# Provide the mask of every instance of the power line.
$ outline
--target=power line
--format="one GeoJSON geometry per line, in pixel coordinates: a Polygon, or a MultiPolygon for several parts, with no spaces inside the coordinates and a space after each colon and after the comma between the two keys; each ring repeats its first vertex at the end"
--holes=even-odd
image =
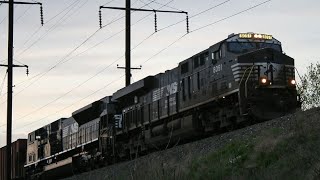
{"type": "MultiPolygon", "coordinates": [[[[87,79],[73,88],[67,92],[58,97],[52,101],[29,113],[17,119],[18,120],[20,120],[31,115],[36,112],[37,112],[51,104],[55,102],[69,94],[75,90],[82,86],[89,81],[97,76],[102,73],[114,64],[120,60],[125,56],[123,54],[122,56],[114,61],[110,64],[87,79]]],[[[142,44],[151,37],[154,33],[144,39],[137,45],[131,50],[133,50],[135,49],[142,44]]]]}
{"type": "MultiPolygon", "coordinates": [[[[53,66],[46,70],[33,76],[27,80],[28,81],[35,79],[33,82],[32,82],[27,86],[21,90],[17,93],[14,95],[17,95],[21,93],[23,91],[29,87],[44,76],[52,70],[59,66],[60,65],[65,63],[72,59],[72,58],[67,59],[70,56],[81,47],[102,29],[99,29],[97,30],[87,38],[79,45],[66,55],[57,63],[53,66]],[[36,79],[34,78],[38,78],[36,79]]],[[[118,20],[112,21],[103,27],[110,25],[120,19],[116,19],[118,20]]],[[[124,30],[122,30],[113,35],[109,38],[107,39],[111,39],[111,37],[113,37],[123,31],[124,30]]],[[[21,84],[25,82],[27,81],[22,81],[24,82],[17,83],[16,85],[21,84]]],[[[145,18],[143,18],[136,22],[141,22],[139,21],[145,18]]]]}
{"type": "MultiPolygon", "coordinates": [[[[46,31],[47,34],[45,34],[34,42],[32,45],[32,46],[34,45],[41,40],[45,36],[51,31],[52,31],[52,28],[57,28],[54,26],[58,26],[60,21],[62,21],[62,19],[74,8],[68,9],[73,6],[80,1],[76,0],[75,1],[58,13],[47,21],[46,24],[50,22],[57,17],[67,10],[69,9],[58,21],[46,31]]],[[[35,34],[37,34],[42,28],[42,26],[41,26],[26,40],[23,44],[23,46],[29,42],[35,34]]],[[[35,75],[28,79],[28,80],[17,83],[15,84],[18,85],[19,85],[31,80],[40,75],[42,73],[38,73],[40,74],[35,75]]],[[[31,48],[30,45],[29,48],[31,48]]]]}
{"type": "MultiPolygon", "coordinates": [[[[124,16],[122,16],[118,18],[113,20],[105,25],[100,28],[105,28],[105,27],[110,25],[126,17],[124,16]]],[[[153,0],[143,6],[139,8],[142,8],[146,6],[147,6],[157,0],[153,0]]],[[[132,11],[131,14],[132,14],[136,11],[132,11]]],[[[169,2],[167,3],[169,3],[173,1],[173,0],[169,2]]]]}
{"type": "MultiPolygon", "coordinates": [[[[51,31],[56,28],[57,28],[58,24],[63,22],[67,19],[63,20],[63,19],[73,8],[69,9],[57,22],[58,23],[56,23],[47,30],[45,34],[40,37],[40,38],[35,41],[37,42],[32,43],[31,46],[30,46],[21,53],[18,56],[22,54],[29,49],[38,42],[42,39],[51,31]]],[[[22,84],[27,81],[29,81],[41,75],[43,73],[38,73],[37,75],[33,76],[30,78],[28,80],[17,83],[16,85],[22,84]]],[[[73,4],[81,1],[75,0],[74,3],[73,3],[69,6],[67,7],[71,7],[71,5],[75,5],[73,4]]],[[[30,84],[29,86],[28,86],[22,90],[23,91],[25,89],[31,86],[30,84]]],[[[85,0],[87,1],[79,7],[81,7],[89,0],[85,0]]],[[[20,93],[21,92],[20,90],[19,92],[14,95],[16,95],[20,93]]],[[[42,28],[40,27],[36,32],[42,28]]],[[[58,16],[54,16],[54,19],[56,17],[58,16]]],[[[62,12],[66,10],[64,8],[64,10],[62,12]]],[[[52,20],[53,18],[49,19],[52,20]]],[[[33,82],[32,83],[33,85],[33,82]]]]}
{"type": "Polygon", "coordinates": [[[0,26],[7,18],[7,16],[5,16],[0,22],[0,26]]]}
{"type": "MultiPolygon", "coordinates": [[[[70,93],[81,86],[87,82],[100,74],[110,67],[112,65],[118,61],[125,56],[123,54],[123,56],[114,61],[106,67],[92,76],[69,91],[61,96],[60,96],[52,101],[41,107],[23,116],[18,119],[19,120],[31,115],[32,114],[40,110],[53,103],[70,93]]],[[[133,50],[139,46],[153,35],[155,33],[153,33],[135,46],[132,50],[133,50]]],[[[151,13],[148,15],[144,17],[146,17],[148,16],[153,13],[151,13]]],[[[171,1],[166,4],[168,4],[173,1],[171,1]]],[[[161,8],[164,7],[163,5],[161,8]]],[[[162,52],[161,50],[160,54],[162,52]]],[[[144,19],[143,17],[142,19],[144,19]]]]}
{"type": "MultiPolygon", "coordinates": [[[[227,17],[223,18],[219,20],[203,26],[192,31],[189,34],[200,30],[202,29],[218,23],[224,21],[233,17],[241,14],[248,11],[258,7],[262,5],[271,1],[273,0],[267,0],[269,1],[265,1],[254,6],[248,8],[244,10],[238,12],[227,17]]],[[[156,56],[160,54],[164,51],[169,48],[176,43],[182,39],[188,34],[184,34],[184,35],[180,37],[158,52],[149,58],[145,61],[144,60],[143,64],[146,63],[152,59],[156,56]]],[[[33,122],[31,123],[34,123],[40,121],[38,120],[33,122]]],[[[101,89],[98,90],[94,92],[95,93],[101,90],[101,89]]],[[[39,120],[42,120],[48,117],[48,116],[46,117],[39,120]]],[[[108,86],[111,84],[113,83],[109,83],[108,86]]],[[[66,108],[63,108],[63,110],[66,109],[66,108]]],[[[92,94],[88,95],[91,96],[92,94]]],[[[79,100],[82,101],[83,99],[79,100]]],[[[115,63],[115,62],[116,61],[112,62],[115,63]]],[[[93,75],[92,79],[94,77],[93,75]]],[[[66,107],[68,108],[69,107],[71,106],[66,107]]],[[[148,39],[147,37],[146,39],[148,39]]],[[[102,72],[101,70],[100,72],[102,72]]],[[[60,110],[59,112],[61,112],[60,110]]],[[[55,112],[54,114],[56,114],[55,112]]],[[[27,124],[26,126],[28,126],[27,124]]],[[[99,75],[99,72],[98,73],[99,75]]]]}
{"type": "Polygon", "coordinates": [[[33,7],[31,6],[30,6],[27,8],[26,9],[21,15],[17,17],[15,21],[17,21],[14,23],[18,23],[21,18],[22,17],[33,7]]]}
{"type": "Polygon", "coordinates": [[[139,0],[140,2],[144,4],[148,7],[152,9],[154,8],[152,7],[148,4],[141,0],[139,0]]]}
{"type": "MultiPolygon", "coordinates": [[[[118,81],[126,75],[122,75],[122,76],[111,82],[105,86],[97,90],[83,98],[73,103],[72,104],[57,111],[56,112],[46,116],[46,117],[40,119],[32,122],[23,126],[24,127],[28,126],[45,119],[51,116],[63,111],[68,108],[73,106],[73,105],[77,104],[87,98],[93,95],[109,86],[114,83],[118,81]]],[[[95,77],[99,74],[103,72],[113,64],[115,63],[124,57],[124,55],[121,56],[121,57],[114,61],[109,65],[105,68],[100,71],[93,76],[88,79],[84,82],[75,87],[65,94],[57,98],[51,102],[26,115],[16,120],[24,119],[22,118],[24,118],[34,113],[35,112],[40,110],[52,103],[60,99],[64,96],[68,94],[81,86],[90,80],[95,77]]],[[[150,35],[142,41],[136,46],[132,49],[132,50],[136,48],[140,45],[145,41],[151,37],[154,33],[150,35]]],[[[16,128],[19,129],[23,129],[21,128],[16,128]]],[[[161,53],[163,51],[162,49],[161,53]]]]}
{"type": "MultiPolygon", "coordinates": [[[[69,56],[84,44],[96,34],[99,30],[96,31],[92,34],[82,43],[69,53],[65,56],[62,59],[62,61],[69,56]]],[[[25,81],[30,81],[30,80],[35,78],[36,77],[40,76],[42,74],[47,73],[47,71],[50,71],[55,68],[62,62],[60,61],[52,67],[47,70],[43,72],[39,73],[36,75],[32,77],[25,81]]],[[[114,20],[116,21],[113,21],[106,25],[106,26],[110,25],[118,20],[114,20]]],[[[43,38],[39,39],[38,38],[37,42],[42,39],[43,38]]],[[[31,47],[32,47],[36,42],[31,45],[31,47]]],[[[110,3],[114,1],[115,0],[113,0],[108,3],[110,3]]],[[[23,83],[24,82],[21,82],[16,85],[23,83]]],[[[78,2],[78,0],[77,0],[73,2],[78,2]]],[[[67,13],[71,10],[72,9],[70,9],[67,13]]],[[[73,5],[71,3],[71,5],[69,7],[73,5]]],[[[20,54],[18,56],[22,54],[20,52],[20,54]]],[[[65,11],[64,9],[62,12],[65,11]]],[[[30,47],[29,45],[28,50],[30,47]]],[[[66,15],[65,13],[64,17],[66,15]]],[[[57,16],[53,17],[54,18],[57,16]]],[[[106,4],[108,4],[107,2],[106,4]]],[[[61,21],[61,18],[60,19],[61,21]]]]}
{"type": "Polygon", "coordinates": [[[15,59],[12,60],[14,61],[21,64],[22,65],[27,65],[23,63],[22,62],[15,59]]]}
{"type": "MultiPolygon", "coordinates": [[[[122,30],[118,32],[106,39],[80,53],[79,53],[73,57],[66,59],[74,52],[84,44],[96,34],[100,29],[99,29],[96,31],[88,38],[81,44],[65,56],[57,63],[53,66],[47,70],[43,72],[36,74],[38,75],[33,76],[30,78],[28,80],[17,83],[16,85],[22,84],[33,79],[35,79],[33,82],[32,82],[27,86],[21,90],[17,93],[14,95],[17,95],[21,93],[23,91],[29,87],[46,74],[55,68],[59,65],[65,63],[74,58],[74,57],[84,53],[93,48],[101,44],[105,41],[110,39],[115,36],[121,33],[124,30],[122,30]],[[34,78],[38,78],[36,79],[34,78]]],[[[146,18],[145,16],[144,18],[142,18],[135,23],[132,25],[134,25],[142,20],[146,18]]],[[[110,25],[117,21],[110,21],[112,22],[107,25],[110,25]]],[[[156,1],[154,0],[151,2],[156,1]]],[[[106,24],[105,28],[107,26],[106,24]]],[[[171,0],[170,2],[172,2],[171,0]]]]}
{"type": "Polygon", "coordinates": [[[204,26],[198,28],[192,31],[191,32],[191,33],[202,29],[218,23],[226,20],[238,15],[253,9],[258,7],[262,5],[272,1],[273,0],[268,0],[266,1],[265,1],[256,5],[246,9],[237,13],[233,14],[229,16],[214,22],[208,24],[204,26]]]}
{"type": "MultiPolygon", "coordinates": [[[[202,11],[196,14],[189,17],[189,20],[198,16],[213,9],[217,8],[225,4],[230,1],[232,0],[227,0],[225,1],[224,1],[216,5],[202,11]]],[[[185,21],[185,19],[182,20],[177,22],[169,25],[165,27],[158,30],[159,31],[161,31],[168,28],[176,25],[181,23],[185,21]]]]}
{"type": "MultiPolygon", "coordinates": [[[[40,75],[40,77],[38,78],[26,87],[21,90],[17,93],[14,95],[17,95],[21,93],[23,91],[29,87],[46,74],[54,68],[58,66],[61,63],[59,62],[64,63],[72,59],[73,58],[68,59],[65,61],[63,61],[65,58],[60,61],[54,66],[48,70],[43,73],[40,73],[35,76],[32,77],[31,79],[32,79],[40,75]]],[[[195,17],[215,8],[220,6],[231,0],[227,0],[217,5],[205,10],[198,13],[197,14],[190,17],[191,18],[195,17]]],[[[66,58],[70,55],[80,47],[96,33],[97,33],[98,30],[83,43],[66,56],[65,56],[66,58]]],[[[178,21],[180,22],[175,23],[161,29],[162,30],[166,29],[180,23],[183,21],[178,21]]],[[[80,53],[81,54],[92,48],[97,46],[98,45],[102,43],[103,42],[99,42],[99,43],[88,49],[80,53]]],[[[138,21],[136,22],[138,22],[143,19],[147,17],[151,14],[150,12],[150,14],[142,18],[138,21]]],[[[124,31],[124,29],[114,34],[116,35],[124,31]]],[[[173,1],[171,1],[166,4],[164,4],[161,8],[167,5],[173,1]]],[[[104,27],[111,24],[112,23],[116,21],[111,21],[112,22],[108,24],[104,26],[104,27]]],[[[154,0],[149,2],[151,3],[155,1],[154,0]]],[[[111,38],[112,36],[111,37],[107,39],[107,40],[111,38]]],[[[145,6],[148,5],[147,3],[145,6]]],[[[118,20],[120,19],[115,20],[117,21],[118,20]]]]}
{"type": "MultiPolygon", "coordinates": [[[[24,50],[20,53],[18,53],[18,56],[20,56],[28,50],[45,37],[52,31],[57,28],[57,26],[65,21],[66,21],[67,18],[63,20],[62,19],[70,12],[76,7],[75,4],[79,4],[81,2],[77,0],[74,1],[74,2],[69,5],[69,6],[64,9],[59,13],[48,20],[46,23],[48,23],[54,19],[68,9],[69,9],[58,21],[58,22],[49,28],[44,35],[43,35],[34,42],[24,50]],[[70,8],[71,7],[73,8],[70,8]]],[[[34,32],[31,36],[23,45],[24,45],[28,42],[29,42],[32,37],[40,30],[40,28],[34,32]]],[[[82,7],[88,2],[88,0],[86,1],[78,8],[78,10],[74,11],[69,17],[71,16],[82,7]]],[[[109,25],[121,19],[121,18],[117,20],[108,24],[109,25]]],[[[116,0],[112,0],[109,2],[105,4],[108,4],[112,2],[116,0]]]]}
{"type": "MultiPolygon", "coordinates": [[[[51,32],[73,15],[73,14],[79,10],[80,9],[75,10],[74,12],[71,12],[74,8],[75,9],[76,6],[74,6],[68,10],[57,22],[48,29],[47,30],[46,32],[30,45],[24,50],[21,52],[16,53],[18,54],[17,57],[21,56],[23,54],[30,49],[37,43],[44,38],[51,32]],[[70,14],[72,15],[67,16],[70,12],[72,13],[70,14]]],[[[87,0],[82,4],[81,4],[79,8],[83,7],[88,1],[89,0],[87,0]]],[[[76,3],[78,4],[82,1],[78,1],[76,3]]]]}
{"type": "MultiPolygon", "coordinates": [[[[80,3],[78,2],[80,1],[76,0],[75,1],[70,4],[70,5],[65,8],[49,19],[47,20],[45,25],[49,23],[57,17],[67,10],[71,7],[74,6],[75,3],[80,3]]],[[[41,26],[33,33],[32,34],[22,45],[23,46],[27,44],[42,28],[42,26],[41,26]]]]}
{"type": "MultiPolygon", "coordinates": [[[[23,128],[33,124],[37,122],[41,121],[47,118],[60,112],[64,111],[64,110],[69,108],[76,104],[77,104],[87,98],[91,96],[97,92],[101,90],[100,88],[99,90],[98,90],[83,98],[73,103],[72,104],[65,107],[57,111],[42,118],[37,120],[24,125],[24,126],[20,128],[16,128],[16,130],[23,129],[23,128]]],[[[118,78],[110,82],[110,83],[103,87],[103,89],[104,89],[114,83],[120,80],[126,75],[123,75],[118,78]]],[[[6,125],[1,125],[0,127],[4,126],[6,125]]]]}
{"type": "MultiPolygon", "coordinates": [[[[156,1],[152,2],[159,5],[164,5],[162,6],[167,7],[173,9],[173,10],[182,11],[181,9],[178,9],[174,7],[169,6],[166,4],[160,3],[156,1]]],[[[146,3],[141,0],[139,1],[142,1],[144,3],[146,3]]],[[[151,1],[149,0],[148,0],[149,2],[151,1]]]]}
{"type": "MultiPolygon", "coordinates": [[[[89,81],[103,72],[118,61],[124,57],[124,55],[121,56],[121,57],[117,59],[107,66],[101,70],[96,73],[92,76],[78,85],[62,95],[50,102],[31,112],[17,119],[18,120],[22,119],[44,108],[60,99],[70,93],[83,85],[87,82],[89,81]]],[[[133,48],[132,47],[131,51],[135,49],[145,42],[147,40],[152,37],[155,33],[152,33],[152,34],[148,36],[139,43],[133,48]]],[[[135,23],[140,22],[141,19],[145,19],[143,18],[140,19],[140,20],[135,23]]],[[[150,14],[146,16],[148,16],[153,13],[150,13],[150,14]]],[[[164,7],[163,5],[161,8],[164,7]]],[[[169,3],[173,1],[168,2],[169,3]]]]}
{"type": "Polygon", "coordinates": [[[115,1],[116,0],[110,0],[110,1],[104,4],[103,6],[107,5],[115,1]]]}
{"type": "MultiPolygon", "coordinates": [[[[159,51],[159,52],[152,56],[142,63],[140,64],[143,64],[149,61],[153,58],[158,55],[162,52],[164,51],[179,41],[187,35],[188,35],[195,32],[208,27],[216,24],[231,18],[246,12],[258,7],[262,5],[272,1],[273,0],[269,0],[262,2],[256,5],[250,7],[244,10],[240,11],[236,13],[226,17],[214,22],[208,24],[200,27],[192,31],[188,34],[186,34],[180,37],[174,41],[166,47],[159,51]]],[[[203,13],[201,12],[197,14],[191,17],[193,17],[197,16],[203,13]]],[[[213,8],[208,8],[211,9],[213,8]]],[[[170,27],[172,26],[167,26],[170,27]]],[[[231,0],[227,0],[229,1],[231,0]]],[[[227,2],[226,0],[225,2],[227,2]]]]}
{"type": "Polygon", "coordinates": [[[2,81],[0,91],[0,95],[2,95],[2,93],[5,81],[8,74],[7,70],[3,80],[2,81]]]}

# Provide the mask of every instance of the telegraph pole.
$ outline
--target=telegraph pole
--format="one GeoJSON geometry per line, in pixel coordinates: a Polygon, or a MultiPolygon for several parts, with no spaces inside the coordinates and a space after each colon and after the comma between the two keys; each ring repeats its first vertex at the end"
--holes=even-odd
{"type": "MultiPolygon", "coordinates": [[[[0,3],[6,3],[9,5],[8,12],[8,44],[8,64],[6,65],[0,65],[0,66],[4,66],[7,67],[8,78],[7,105],[7,136],[6,157],[6,176],[8,180],[11,180],[11,175],[12,166],[11,162],[12,150],[11,144],[12,140],[12,116],[13,102],[12,97],[13,89],[12,91],[13,85],[13,67],[29,67],[25,65],[21,66],[17,65],[13,65],[13,43],[14,21],[14,4],[39,4],[40,6],[41,19],[41,23],[43,26],[43,15],[42,4],[37,2],[38,3],[20,2],[14,2],[14,0],[10,0],[8,1],[0,1],[0,3]]],[[[27,70],[27,75],[28,73],[28,68],[27,70]]]]}
{"type": "Polygon", "coordinates": [[[165,13],[179,13],[186,14],[187,30],[188,34],[189,32],[189,24],[188,13],[184,11],[175,11],[163,10],[147,9],[135,8],[131,8],[131,0],[126,0],[126,6],[125,8],[119,7],[110,7],[100,6],[99,12],[100,24],[100,28],[102,28],[102,20],[101,9],[106,8],[104,9],[124,10],[125,10],[126,23],[125,24],[125,41],[126,45],[125,56],[125,67],[119,67],[117,68],[125,69],[126,81],[126,86],[128,86],[132,83],[130,82],[131,78],[131,70],[134,69],[141,69],[141,65],[140,68],[131,68],[131,11],[135,11],[154,12],[155,14],[155,32],[157,32],[157,17],[156,13],[158,12],[165,13]]]}
{"type": "Polygon", "coordinates": [[[126,0],[126,14],[125,12],[126,20],[126,29],[125,27],[126,34],[125,39],[126,43],[126,47],[125,58],[126,59],[125,64],[126,83],[126,86],[129,86],[131,83],[131,47],[131,0],[126,0]]]}
{"type": "Polygon", "coordinates": [[[14,0],[9,0],[9,16],[8,37],[8,85],[8,89],[7,94],[8,92],[7,107],[7,145],[6,149],[7,159],[7,166],[6,164],[7,170],[7,179],[10,180],[11,178],[11,155],[12,147],[11,149],[12,133],[12,96],[13,76],[13,30],[14,10],[14,0]]]}

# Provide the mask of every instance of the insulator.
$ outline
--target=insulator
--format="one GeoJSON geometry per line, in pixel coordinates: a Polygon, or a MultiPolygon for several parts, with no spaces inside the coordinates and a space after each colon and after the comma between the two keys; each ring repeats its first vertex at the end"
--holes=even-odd
{"type": "Polygon", "coordinates": [[[156,11],[154,11],[155,25],[155,32],[159,31],[157,29],[157,15],[156,11]]]}
{"type": "Polygon", "coordinates": [[[29,70],[27,66],[26,73],[27,77],[29,74],[29,70]]]}
{"type": "Polygon", "coordinates": [[[102,17],[101,8],[99,11],[99,20],[100,30],[102,27],[102,17]]]}
{"type": "Polygon", "coordinates": [[[186,23],[187,29],[187,33],[189,33],[189,18],[187,13],[186,16],[186,23]]]}
{"type": "Polygon", "coordinates": [[[41,3],[40,7],[40,11],[41,23],[42,27],[44,25],[43,14],[43,7],[41,3]]]}

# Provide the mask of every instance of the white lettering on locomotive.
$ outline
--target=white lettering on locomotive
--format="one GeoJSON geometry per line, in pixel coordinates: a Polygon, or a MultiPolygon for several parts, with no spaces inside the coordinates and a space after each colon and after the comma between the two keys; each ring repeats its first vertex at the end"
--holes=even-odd
{"type": "Polygon", "coordinates": [[[177,93],[178,89],[178,83],[176,82],[172,82],[174,83],[168,84],[168,85],[157,89],[153,91],[153,102],[158,100],[165,96],[167,96],[177,93]]]}
{"type": "Polygon", "coordinates": [[[222,64],[218,65],[213,67],[213,74],[217,73],[218,72],[222,71],[222,64]]]}

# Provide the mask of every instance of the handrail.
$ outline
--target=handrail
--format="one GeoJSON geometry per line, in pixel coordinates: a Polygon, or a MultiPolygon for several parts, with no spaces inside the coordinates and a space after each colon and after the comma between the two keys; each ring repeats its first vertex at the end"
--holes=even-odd
{"type": "Polygon", "coordinates": [[[247,83],[250,76],[255,65],[254,64],[251,68],[249,75],[248,75],[246,80],[245,83],[245,96],[247,99],[247,83]]]}
{"type": "Polygon", "coordinates": [[[251,68],[253,68],[251,67],[256,65],[251,65],[253,66],[248,67],[245,71],[240,81],[239,86],[241,86],[241,84],[248,69],[249,70],[251,68]]]}

